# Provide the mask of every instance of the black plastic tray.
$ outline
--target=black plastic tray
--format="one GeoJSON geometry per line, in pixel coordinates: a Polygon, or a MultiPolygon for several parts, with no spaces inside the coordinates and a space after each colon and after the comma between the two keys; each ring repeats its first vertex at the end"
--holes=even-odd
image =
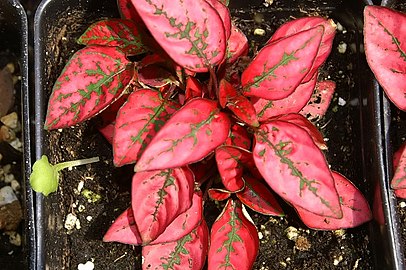
{"type": "MultiPolygon", "coordinates": [[[[371,191],[369,197],[375,218],[370,224],[370,236],[371,250],[374,254],[376,269],[404,269],[404,260],[397,227],[398,222],[395,209],[394,198],[388,184],[387,145],[385,120],[387,116],[383,95],[367,66],[363,55],[359,54],[354,68],[361,75],[356,77],[356,88],[359,89],[358,98],[362,106],[359,106],[359,118],[360,128],[357,132],[361,133],[360,150],[362,154],[363,178],[369,183],[371,191]]],[[[33,98],[35,102],[35,132],[32,136],[32,142],[35,147],[35,154],[32,158],[32,162],[40,157],[46,150],[44,144],[45,135],[43,127],[47,99],[44,97],[49,93],[55,78],[50,72],[56,68],[61,69],[66,59],[60,59],[59,51],[49,46],[64,29],[57,29],[61,22],[73,23],[72,28],[84,30],[89,23],[104,17],[113,17],[118,15],[114,0],[44,0],[37,9],[34,25],[35,81],[35,94],[33,98]],[[68,22],[69,17],[73,13],[77,14],[74,22],[68,22]]],[[[49,210],[49,203],[40,195],[36,195],[36,238],[37,242],[36,251],[36,263],[37,269],[44,269],[51,260],[53,265],[58,265],[58,261],[62,260],[58,251],[52,251],[47,239],[52,233],[47,228],[46,214],[49,210]]],[[[343,1],[341,6],[329,7],[327,1],[307,1],[302,5],[314,5],[315,10],[319,7],[338,11],[334,14],[344,23],[346,28],[354,29],[356,33],[358,50],[362,48],[362,11],[365,4],[373,4],[370,0],[360,1],[343,1]]],[[[290,11],[289,3],[294,3],[297,7],[297,1],[284,1],[282,9],[286,12],[290,11]]],[[[239,1],[244,5],[264,2],[261,0],[256,1],[239,1]]]]}
{"type": "Polygon", "coordinates": [[[26,173],[21,183],[24,193],[23,203],[24,218],[23,249],[23,253],[20,261],[7,261],[7,255],[0,254],[0,269],[34,269],[36,263],[33,259],[35,256],[35,238],[34,215],[34,206],[32,191],[29,187],[27,177],[31,167],[30,135],[29,122],[29,109],[28,102],[29,98],[28,83],[28,26],[27,17],[25,12],[19,1],[15,0],[2,0],[0,3],[0,51],[8,51],[12,55],[18,59],[19,67],[21,74],[21,85],[20,89],[16,94],[19,98],[16,100],[22,100],[22,110],[24,129],[23,135],[25,139],[24,148],[25,157],[23,166],[26,173]]]}

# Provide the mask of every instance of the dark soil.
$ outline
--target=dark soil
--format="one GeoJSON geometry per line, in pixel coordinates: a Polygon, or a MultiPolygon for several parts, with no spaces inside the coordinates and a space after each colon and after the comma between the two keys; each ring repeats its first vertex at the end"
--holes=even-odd
{"type": "MultiPolygon", "coordinates": [[[[47,259],[50,269],[77,269],[78,264],[93,261],[96,269],[141,269],[140,248],[116,243],[103,243],[101,239],[113,220],[129,206],[132,167],[116,168],[112,165],[112,156],[110,144],[95,130],[94,120],[74,127],[46,133],[46,153],[52,163],[88,157],[100,156],[101,162],[63,172],[58,193],[52,195],[45,200],[45,215],[47,259]],[[71,212],[80,220],[80,229],[66,230],[64,224],[66,216],[71,212]],[[85,182],[83,188],[101,196],[99,200],[91,202],[77,189],[81,181],[85,182]]],[[[373,269],[373,261],[368,236],[368,226],[364,225],[354,229],[331,232],[309,230],[300,221],[290,207],[284,204],[285,217],[279,218],[263,216],[251,213],[260,234],[260,253],[253,269],[373,269]],[[299,236],[296,241],[288,239],[287,230],[292,230],[296,228],[299,236]]],[[[326,137],[329,149],[326,154],[332,168],[347,176],[364,192],[369,192],[367,183],[363,182],[361,159],[358,98],[359,94],[354,82],[357,72],[355,68],[355,32],[349,28],[337,33],[332,53],[320,75],[320,79],[331,79],[337,83],[337,90],[327,115],[315,123],[326,137]],[[338,52],[337,47],[340,42],[347,44],[347,50],[343,53],[338,52]]],[[[334,16],[337,12],[336,8],[345,5],[339,1],[325,1],[320,5],[312,1],[293,1],[289,5],[284,1],[275,1],[268,8],[260,2],[255,8],[242,10],[238,9],[233,10],[235,21],[253,42],[251,46],[252,51],[257,50],[279,25],[290,19],[310,15],[334,16]],[[253,35],[255,27],[265,30],[265,36],[253,35]]],[[[48,92],[67,59],[77,47],[73,42],[86,27],[80,20],[73,19],[68,22],[51,29],[50,35],[54,40],[49,49],[51,53],[48,68],[49,79],[48,92]]],[[[213,221],[220,211],[213,203],[205,209],[209,221],[213,221]]],[[[70,10],[71,16],[81,16],[80,11],[70,10]]]]}

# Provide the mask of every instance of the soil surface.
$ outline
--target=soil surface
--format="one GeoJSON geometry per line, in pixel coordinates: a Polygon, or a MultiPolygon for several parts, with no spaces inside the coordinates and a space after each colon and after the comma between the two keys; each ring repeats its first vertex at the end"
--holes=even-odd
{"type": "MultiPolygon", "coordinates": [[[[59,191],[45,200],[45,223],[48,227],[46,247],[49,251],[47,260],[52,269],[77,269],[78,265],[90,262],[94,264],[96,269],[141,269],[140,248],[117,243],[102,243],[102,237],[114,219],[129,206],[132,167],[115,168],[112,163],[112,154],[110,145],[97,131],[95,127],[96,119],[67,129],[53,131],[46,133],[46,153],[52,163],[96,156],[100,156],[101,162],[62,172],[59,191]],[[76,217],[70,225],[66,223],[67,215],[76,217]]],[[[355,31],[345,28],[346,24],[334,16],[337,12],[336,8],[344,5],[339,1],[325,1],[320,5],[311,1],[294,1],[289,5],[284,1],[259,1],[258,5],[250,9],[233,9],[234,20],[251,41],[251,54],[258,50],[271,35],[279,25],[290,19],[311,15],[331,16],[344,27],[337,32],[332,52],[320,75],[320,80],[331,79],[337,83],[337,90],[326,116],[314,122],[322,130],[328,145],[327,158],[333,169],[347,176],[364,192],[369,192],[367,183],[363,183],[359,128],[359,94],[354,82],[357,72],[354,68],[356,56],[355,49],[355,31]],[[254,35],[255,29],[264,29],[264,35],[254,35]],[[346,50],[339,52],[338,47],[342,48],[345,43],[346,50]]],[[[258,230],[260,238],[260,252],[253,269],[373,269],[373,264],[367,224],[354,229],[328,232],[309,230],[301,223],[296,214],[288,205],[282,204],[286,214],[283,218],[263,216],[251,213],[258,230]],[[292,238],[292,231],[297,237],[292,238]]],[[[56,66],[49,65],[49,73],[50,83],[56,79],[68,57],[77,46],[73,45],[75,39],[86,26],[79,23],[59,26],[58,33],[50,51],[60,51],[56,54],[56,66]]],[[[215,204],[210,202],[204,211],[210,224],[221,211],[215,204]]]]}

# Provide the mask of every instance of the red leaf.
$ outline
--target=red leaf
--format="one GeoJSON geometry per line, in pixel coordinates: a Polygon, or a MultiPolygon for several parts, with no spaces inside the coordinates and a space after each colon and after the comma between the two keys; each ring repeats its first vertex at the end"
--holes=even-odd
{"type": "Polygon", "coordinates": [[[241,81],[243,87],[244,95],[249,96],[253,96],[261,98],[275,100],[284,98],[290,95],[302,81],[309,72],[312,66],[318,51],[323,32],[323,27],[319,26],[276,41],[269,44],[262,49],[242,74],[241,81]]]}
{"type": "Polygon", "coordinates": [[[201,160],[227,139],[230,128],[230,121],[227,115],[219,110],[215,101],[199,98],[195,98],[187,103],[170,118],[162,128],[155,136],[145,150],[135,167],[135,171],[140,171],[160,169],[178,167],[201,160]]]}
{"type": "Polygon", "coordinates": [[[186,87],[185,94],[185,98],[187,101],[193,98],[198,97],[203,97],[204,90],[202,89],[204,88],[202,84],[194,77],[189,76],[186,80],[186,87]]]}
{"type": "Polygon", "coordinates": [[[232,25],[231,22],[231,16],[229,11],[226,5],[220,1],[218,0],[204,0],[208,3],[213,7],[213,9],[217,11],[223,23],[223,28],[224,26],[226,40],[228,40],[231,34],[232,25]]]}
{"type": "Polygon", "coordinates": [[[144,246],[142,250],[143,264],[143,269],[176,269],[181,270],[188,269],[197,270],[202,269],[205,263],[207,255],[209,242],[209,233],[208,228],[204,220],[202,220],[201,224],[189,234],[175,242],[171,242],[162,244],[144,246]]]}
{"type": "Polygon", "coordinates": [[[336,26],[334,22],[330,19],[328,20],[324,18],[320,17],[305,17],[290,21],[284,24],[279,28],[275,32],[271,38],[267,43],[273,42],[277,40],[297,33],[306,30],[319,26],[323,26],[324,31],[320,46],[315,61],[311,70],[307,76],[303,79],[303,83],[309,81],[320,66],[324,63],[331,51],[336,30],[336,26]]]}
{"type": "Polygon", "coordinates": [[[109,106],[102,112],[99,115],[102,121],[100,125],[99,124],[97,128],[110,144],[112,144],[114,135],[115,123],[118,111],[125,102],[127,100],[128,96],[127,94],[124,94],[117,100],[112,104],[109,106]]]}
{"type": "Polygon", "coordinates": [[[183,213],[178,216],[173,222],[168,225],[163,233],[156,239],[149,244],[157,244],[177,241],[178,240],[188,234],[198,226],[202,219],[203,215],[203,211],[202,192],[194,192],[192,200],[192,206],[187,210],[183,213]]]}
{"type": "Polygon", "coordinates": [[[208,194],[211,199],[217,201],[222,201],[227,199],[230,198],[231,194],[230,192],[220,189],[216,189],[212,188],[208,190],[208,194]]]}
{"type": "Polygon", "coordinates": [[[122,18],[126,19],[131,20],[138,24],[138,25],[143,24],[143,22],[138,13],[133,5],[131,0],[117,0],[118,7],[122,18]]]}
{"type": "Polygon", "coordinates": [[[212,226],[210,240],[211,244],[209,249],[208,264],[208,270],[235,269],[251,269],[258,253],[259,247],[259,240],[256,228],[244,215],[241,204],[238,200],[229,199],[222,213],[212,226]]]}
{"type": "Polygon", "coordinates": [[[372,214],[367,201],[362,194],[348,179],[336,172],[332,172],[335,182],[335,186],[340,197],[341,208],[344,216],[340,219],[330,218],[317,215],[299,207],[295,207],[300,217],[306,226],[313,229],[330,230],[335,230],[356,227],[372,219],[372,214]]]}
{"type": "Polygon", "coordinates": [[[364,42],[367,61],[376,78],[381,85],[392,102],[401,110],[406,110],[406,19],[406,14],[392,10],[388,8],[376,6],[366,6],[364,10],[364,42]]]}
{"type": "Polygon", "coordinates": [[[230,145],[235,146],[249,150],[251,147],[251,140],[247,131],[246,128],[236,123],[232,125],[230,134],[225,143],[226,145],[230,145]]]}
{"type": "Polygon", "coordinates": [[[294,91],[294,92],[287,97],[279,100],[270,100],[259,98],[253,98],[252,102],[257,114],[259,121],[263,122],[269,120],[269,119],[278,115],[292,113],[296,113],[300,111],[308,102],[313,92],[317,79],[317,72],[314,77],[309,81],[305,83],[301,83],[294,91]]]}
{"type": "Polygon", "coordinates": [[[176,82],[176,78],[168,71],[161,67],[152,64],[144,67],[140,68],[137,73],[138,82],[146,88],[149,86],[149,87],[156,88],[160,88],[169,84],[172,84],[176,82]]]}
{"type": "Polygon", "coordinates": [[[336,86],[335,82],[331,81],[322,81],[317,83],[314,92],[310,100],[306,106],[299,112],[310,120],[313,120],[322,117],[326,113],[334,94],[336,86]]]}
{"type": "Polygon", "coordinates": [[[247,37],[243,34],[239,28],[238,28],[233,24],[232,23],[231,30],[231,34],[227,42],[227,62],[230,63],[234,63],[239,57],[247,55],[248,53],[249,48],[248,41],[247,37]]]}
{"type": "Polygon", "coordinates": [[[171,116],[179,106],[173,102],[162,98],[161,94],[157,91],[146,89],[141,89],[130,94],[127,101],[118,112],[115,127],[113,142],[114,164],[120,166],[136,162],[157,132],[171,116]]]}
{"type": "Polygon", "coordinates": [[[219,102],[222,107],[226,107],[232,111],[236,116],[244,122],[250,125],[255,127],[259,126],[259,124],[254,107],[250,101],[245,97],[238,93],[234,87],[224,79],[220,81],[219,90],[219,102]]]}
{"type": "Polygon", "coordinates": [[[395,191],[394,189],[395,196],[399,198],[406,199],[406,189],[396,189],[395,191]]]}
{"type": "Polygon", "coordinates": [[[171,169],[136,173],[133,178],[132,185],[132,209],[134,214],[134,218],[144,245],[149,243],[157,238],[166,228],[170,224],[181,214],[190,208],[192,204],[192,200],[194,185],[194,180],[192,172],[187,168],[171,169]]]}
{"type": "Polygon", "coordinates": [[[105,19],[97,22],[91,25],[79,38],[77,42],[80,44],[89,46],[90,45],[97,45],[113,47],[118,47],[126,53],[131,55],[135,55],[145,53],[147,49],[142,42],[142,39],[136,24],[132,21],[120,19],[105,19]]]}
{"type": "Polygon", "coordinates": [[[252,153],[242,149],[231,146],[221,146],[216,149],[215,154],[217,165],[218,170],[223,184],[226,189],[231,192],[238,192],[244,188],[244,181],[242,177],[245,164],[246,166],[252,158],[252,153]]]}
{"type": "Polygon", "coordinates": [[[216,167],[215,160],[210,156],[208,156],[208,157],[198,162],[190,164],[188,166],[192,171],[195,177],[195,181],[196,183],[199,187],[212,176],[212,171],[215,170],[215,165],[216,167]]]}
{"type": "Polygon", "coordinates": [[[295,124],[307,131],[307,132],[311,137],[313,141],[319,148],[323,150],[327,150],[327,146],[320,131],[308,120],[303,116],[299,114],[295,113],[291,113],[293,114],[289,114],[283,115],[277,118],[277,120],[284,121],[294,124],[295,124]]]}
{"type": "Polygon", "coordinates": [[[53,88],[48,105],[48,111],[45,124],[45,129],[55,129],[68,127],[84,121],[92,117],[103,110],[111,103],[119,97],[132,78],[133,73],[132,64],[125,57],[124,53],[113,47],[105,47],[91,46],[80,50],[74,54],[65,67],[62,73],[57,80],[53,88]]]}
{"type": "Polygon", "coordinates": [[[405,143],[398,149],[400,150],[396,151],[393,157],[394,174],[392,179],[391,182],[391,187],[396,190],[401,189],[405,189],[406,187],[406,143],[405,143]]]}
{"type": "Polygon", "coordinates": [[[137,245],[141,245],[142,241],[137,228],[135,222],[132,209],[130,207],[121,214],[114,222],[110,227],[104,236],[103,239],[104,242],[119,242],[124,244],[137,245]]]}
{"type": "Polygon", "coordinates": [[[342,214],[339,201],[338,195],[334,185],[334,181],[324,156],[318,147],[314,144],[312,139],[308,133],[297,125],[282,121],[274,121],[262,125],[255,135],[255,144],[253,154],[255,163],[259,171],[265,179],[269,186],[283,198],[287,201],[319,215],[331,217],[341,218],[342,214]]]}
{"type": "Polygon", "coordinates": [[[216,10],[204,0],[132,0],[133,4],[142,18],[147,27],[155,39],[171,58],[179,65],[195,72],[206,72],[210,67],[219,63],[224,57],[226,49],[226,40],[225,31],[222,19],[216,10]]]}
{"type": "Polygon", "coordinates": [[[273,194],[269,191],[265,185],[261,183],[258,179],[245,175],[244,177],[245,183],[245,187],[243,191],[236,193],[237,197],[241,200],[242,203],[250,208],[255,211],[262,214],[267,215],[284,216],[283,211],[273,194]]]}

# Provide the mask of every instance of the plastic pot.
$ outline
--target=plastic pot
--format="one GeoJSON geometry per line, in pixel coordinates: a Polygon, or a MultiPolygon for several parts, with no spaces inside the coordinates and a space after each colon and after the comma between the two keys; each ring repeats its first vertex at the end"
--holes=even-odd
{"type": "Polygon", "coordinates": [[[24,163],[21,159],[21,154],[17,155],[15,150],[7,144],[1,146],[3,152],[8,154],[3,156],[10,156],[9,161],[21,162],[26,173],[21,182],[23,197],[22,205],[24,217],[23,224],[24,228],[22,238],[23,254],[0,254],[0,269],[34,269],[35,265],[35,243],[34,212],[32,191],[27,184],[27,176],[30,170],[31,154],[30,147],[29,110],[28,71],[28,26],[26,14],[21,4],[16,0],[5,0],[0,2],[0,52],[4,53],[12,59],[15,59],[19,66],[21,76],[20,87],[16,91],[16,102],[21,101],[21,115],[23,115],[23,123],[25,127],[23,133],[25,139],[24,150],[24,163]],[[4,152],[5,148],[7,152],[4,152]]]}
{"type": "MultiPolygon", "coordinates": [[[[357,165],[347,166],[347,170],[355,172],[364,186],[363,190],[369,198],[375,219],[368,224],[370,242],[369,249],[374,269],[403,269],[403,255],[399,252],[400,248],[396,229],[397,218],[394,214],[393,198],[386,183],[387,168],[384,149],[385,137],[382,129],[383,117],[382,95],[367,66],[362,50],[362,13],[364,5],[373,2],[353,1],[330,1],[311,1],[299,4],[294,1],[275,1],[270,8],[270,18],[264,17],[265,21],[283,17],[287,19],[292,15],[300,16],[300,10],[329,12],[331,17],[338,20],[353,36],[353,43],[351,48],[354,52],[354,56],[351,60],[354,82],[350,95],[352,102],[351,128],[354,133],[354,156],[357,165]]],[[[105,0],[44,0],[37,9],[34,25],[35,67],[35,90],[34,101],[36,126],[31,138],[35,151],[31,163],[45,154],[59,155],[56,148],[47,144],[50,134],[43,130],[47,101],[54,82],[70,55],[80,47],[73,41],[92,23],[104,17],[119,17],[115,1],[105,0]]],[[[56,195],[45,198],[41,195],[36,195],[36,226],[37,252],[36,263],[37,269],[65,269],[69,267],[76,268],[70,263],[69,240],[64,229],[64,217],[62,213],[65,206],[60,203],[56,195]]],[[[264,5],[262,0],[254,1],[230,1],[234,8],[252,6],[254,11],[264,5]]]]}

